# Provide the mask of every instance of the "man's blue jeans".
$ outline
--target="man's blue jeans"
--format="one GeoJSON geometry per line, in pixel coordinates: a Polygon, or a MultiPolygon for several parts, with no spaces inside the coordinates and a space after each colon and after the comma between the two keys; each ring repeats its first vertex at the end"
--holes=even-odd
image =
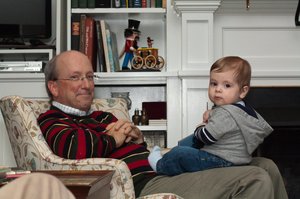
{"type": "Polygon", "coordinates": [[[157,164],[157,171],[159,174],[170,175],[168,176],[178,175],[185,172],[192,172],[210,169],[215,168],[232,166],[233,164],[219,157],[197,148],[192,147],[193,142],[191,137],[187,137],[185,141],[180,143],[186,145],[184,146],[180,145],[173,148],[160,159],[157,164]]]}

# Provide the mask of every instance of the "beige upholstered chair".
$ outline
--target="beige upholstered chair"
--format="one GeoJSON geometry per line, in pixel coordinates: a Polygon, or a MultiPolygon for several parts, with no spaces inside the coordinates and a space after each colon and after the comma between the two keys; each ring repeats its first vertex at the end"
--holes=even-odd
{"type": "MultiPolygon", "coordinates": [[[[18,167],[29,170],[114,170],[115,172],[112,179],[111,186],[111,198],[115,198],[119,199],[126,198],[135,198],[133,183],[130,172],[125,162],[116,159],[106,158],[93,158],[77,160],[64,159],[54,154],[46,142],[41,132],[37,122],[37,118],[41,112],[42,113],[49,109],[50,105],[48,100],[35,100],[25,99],[19,96],[9,96],[1,98],[0,105],[13,151],[18,167]]],[[[126,102],[120,98],[112,98],[108,99],[95,99],[92,108],[105,111],[112,112],[117,118],[122,119],[129,118],[126,102]]],[[[141,198],[145,199],[151,199],[170,198],[175,199],[181,197],[171,194],[164,193],[166,194],[155,194],[144,197],[141,198]]]]}

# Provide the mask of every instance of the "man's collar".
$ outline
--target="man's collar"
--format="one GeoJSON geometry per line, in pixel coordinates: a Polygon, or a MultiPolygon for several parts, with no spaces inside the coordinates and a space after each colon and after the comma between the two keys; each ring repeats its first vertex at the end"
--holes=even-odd
{"type": "Polygon", "coordinates": [[[68,114],[79,116],[86,116],[92,113],[93,111],[91,108],[88,112],[80,110],[66,105],[60,103],[56,101],[54,101],[53,100],[52,105],[64,112],[68,114]]]}

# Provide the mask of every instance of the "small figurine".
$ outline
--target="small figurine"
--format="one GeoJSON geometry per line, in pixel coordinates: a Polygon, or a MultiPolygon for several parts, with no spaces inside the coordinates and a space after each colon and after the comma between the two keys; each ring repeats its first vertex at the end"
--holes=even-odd
{"type": "Polygon", "coordinates": [[[153,42],[153,40],[149,37],[147,37],[147,42],[148,48],[152,48],[153,42]]]}
{"type": "Polygon", "coordinates": [[[125,56],[122,65],[122,70],[130,70],[129,65],[131,62],[134,56],[135,51],[138,49],[138,44],[140,32],[138,29],[140,22],[141,21],[130,19],[128,21],[128,28],[124,30],[124,35],[126,39],[125,41],[125,45],[120,54],[119,58],[122,58],[125,53],[125,56]]]}

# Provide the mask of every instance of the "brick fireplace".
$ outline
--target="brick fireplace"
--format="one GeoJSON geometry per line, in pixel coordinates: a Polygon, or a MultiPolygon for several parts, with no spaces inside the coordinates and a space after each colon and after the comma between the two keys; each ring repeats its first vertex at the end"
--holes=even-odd
{"type": "Polygon", "coordinates": [[[289,199],[300,199],[300,87],[252,87],[246,101],[250,103],[270,124],[274,129],[273,133],[269,136],[259,148],[257,152],[259,156],[267,157],[273,160],[278,166],[284,179],[289,196],[289,199]]]}

